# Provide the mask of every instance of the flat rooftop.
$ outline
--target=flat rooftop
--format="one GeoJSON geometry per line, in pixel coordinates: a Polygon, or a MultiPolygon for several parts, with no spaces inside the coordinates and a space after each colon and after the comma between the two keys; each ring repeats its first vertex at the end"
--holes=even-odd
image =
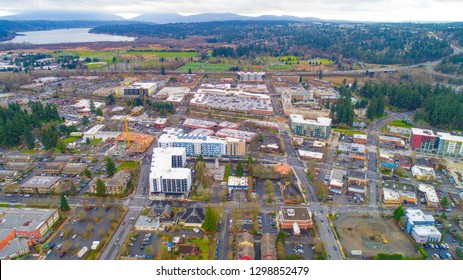
{"type": "Polygon", "coordinates": [[[427,222],[434,223],[435,220],[434,219],[432,215],[425,215],[422,210],[418,209],[412,209],[408,208],[407,210],[406,208],[406,215],[407,219],[413,222],[427,222]]]}
{"type": "Polygon", "coordinates": [[[273,113],[273,108],[272,103],[270,98],[266,98],[261,95],[263,94],[252,94],[254,95],[258,95],[260,96],[252,96],[251,93],[243,94],[245,93],[232,95],[224,94],[205,93],[207,94],[196,93],[194,97],[190,102],[191,105],[195,105],[230,111],[248,112],[252,112],[273,113]]]}
{"type": "Polygon", "coordinates": [[[393,200],[400,201],[400,196],[398,192],[392,189],[387,188],[383,188],[383,192],[384,200],[393,200]]]}
{"type": "Polygon", "coordinates": [[[164,87],[156,94],[159,95],[164,95],[168,96],[175,95],[185,95],[189,93],[190,92],[190,88],[186,87],[164,87]]]}
{"type": "Polygon", "coordinates": [[[50,187],[61,180],[61,177],[49,176],[34,176],[21,185],[21,188],[37,188],[35,189],[44,188],[48,188],[50,187]]]}
{"type": "Polygon", "coordinates": [[[299,207],[283,206],[281,207],[281,211],[284,220],[296,220],[294,221],[301,220],[310,220],[311,218],[311,214],[308,208],[309,207],[299,207]]]}
{"type": "Polygon", "coordinates": [[[210,128],[215,126],[218,125],[214,122],[209,121],[205,120],[196,119],[190,118],[188,118],[184,121],[183,126],[189,127],[200,128],[210,128]]]}
{"type": "Polygon", "coordinates": [[[463,136],[455,135],[449,134],[451,133],[437,132],[437,136],[440,137],[441,140],[448,141],[463,142],[463,136]]]}
{"type": "Polygon", "coordinates": [[[332,119],[330,118],[321,117],[317,117],[317,120],[307,119],[303,119],[305,118],[301,115],[297,114],[290,114],[290,120],[295,123],[305,124],[310,125],[329,126],[331,126],[332,119]]]}
{"type": "Polygon", "coordinates": [[[26,231],[30,232],[40,227],[42,223],[50,218],[57,210],[55,209],[46,209],[24,208],[4,208],[0,208],[0,212],[2,212],[2,216],[0,218],[0,225],[1,229],[6,230],[11,230],[16,229],[19,231],[26,231]]]}
{"type": "Polygon", "coordinates": [[[412,128],[411,131],[412,129],[412,134],[414,135],[431,136],[435,137],[436,136],[432,130],[423,129],[417,128],[412,128]]]}
{"type": "Polygon", "coordinates": [[[220,137],[224,137],[224,138],[228,137],[245,140],[246,142],[250,142],[253,138],[257,136],[257,134],[253,132],[241,131],[243,130],[228,129],[224,128],[226,129],[220,129],[220,130],[216,132],[216,136],[220,137]]]}

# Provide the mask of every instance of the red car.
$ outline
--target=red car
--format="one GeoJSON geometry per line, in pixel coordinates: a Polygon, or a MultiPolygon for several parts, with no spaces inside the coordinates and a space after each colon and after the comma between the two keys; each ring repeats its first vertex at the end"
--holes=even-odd
{"type": "Polygon", "coordinates": [[[126,222],[124,220],[122,223],[122,226],[125,226],[126,222]]]}
{"type": "Polygon", "coordinates": [[[64,257],[65,253],[66,255],[66,250],[63,250],[60,254],[60,258],[64,257]]]}

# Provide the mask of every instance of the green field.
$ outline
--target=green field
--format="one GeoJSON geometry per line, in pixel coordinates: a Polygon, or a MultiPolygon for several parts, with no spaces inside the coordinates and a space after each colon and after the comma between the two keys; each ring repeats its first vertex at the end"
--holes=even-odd
{"type": "Polygon", "coordinates": [[[88,50],[90,51],[70,50],[62,50],[64,51],[50,53],[54,58],[58,58],[60,56],[69,55],[78,56],[81,58],[85,58],[87,57],[91,59],[95,58],[99,58],[100,62],[105,62],[109,64],[113,64],[113,57],[117,57],[117,53],[113,53],[108,51],[94,51],[88,50]]]}
{"type": "Polygon", "coordinates": [[[390,126],[400,127],[405,128],[411,128],[412,126],[412,125],[405,121],[401,120],[395,120],[387,124],[390,126]]]}
{"type": "Polygon", "coordinates": [[[98,139],[91,139],[90,141],[90,145],[93,145],[94,146],[101,142],[103,140],[100,138],[96,138],[98,139]]]}
{"type": "Polygon", "coordinates": [[[228,64],[223,64],[225,63],[220,64],[216,64],[199,62],[190,62],[176,69],[176,71],[182,71],[186,72],[190,69],[193,71],[228,71],[234,65],[228,64]]]}
{"type": "MultiPolygon", "coordinates": [[[[308,61],[314,62],[318,62],[320,64],[328,66],[333,64],[334,62],[332,60],[324,58],[314,58],[316,59],[311,59],[308,61]]],[[[305,63],[307,63],[306,61],[305,63]]]]}
{"type": "Polygon", "coordinates": [[[333,128],[332,130],[333,132],[337,132],[352,136],[352,135],[357,134],[365,134],[365,132],[352,130],[339,128],[333,128]]]}
{"type": "Polygon", "coordinates": [[[93,62],[92,63],[88,63],[84,64],[86,65],[88,69],[92,69],[104,67],[108,65],[106,62],[93,62]]]}
{"type": "Polygon", "coordinates": [[[178,57],[185,58],[196,57],[198,53],[196,52],[166,52],[156,51],[152,50],[154,51],[127,51],[120,54],[129,55],[154,55],[160,58],[167,58],[178,57]]]}
{"type": "Polygon", "coordinates": [[[64,143],[68,144],[73,142],[79,137],[75,137],[71,136],[63,139],[64,143]]]}
{"type": "Polygon", "coordinates": [[[132,169],[137,168],[135,167],[139,164],[137,162],[131,161],[126,161],[122,162],[117,168],[117,171],[121,170],[125,168],[132,169]]]}
{"type": "Polygon", "coordinates": [[[288,64],[285,64],[281,65],[271,65],[267,67],[267,70],[289,70],[293,69],[293,65],[288,64]]]}

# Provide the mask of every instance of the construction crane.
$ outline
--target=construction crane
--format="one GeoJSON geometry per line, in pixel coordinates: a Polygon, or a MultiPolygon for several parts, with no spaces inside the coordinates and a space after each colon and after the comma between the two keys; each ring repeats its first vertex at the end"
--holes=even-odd
{"type": "Polygon", "coordinates": [[[139,112],[133,112],[125,116],[124,120],[123,120],[125,124],[126,136],[126,138],[127,146],[130,147],[129,130],[128,123],[128,118],[129,118],[134,115],[138,113],[139,112]]]}

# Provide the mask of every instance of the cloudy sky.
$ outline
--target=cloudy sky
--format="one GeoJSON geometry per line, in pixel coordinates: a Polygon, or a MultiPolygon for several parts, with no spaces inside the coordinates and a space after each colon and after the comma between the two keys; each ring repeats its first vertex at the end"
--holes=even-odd
{"type": "Polygon", "coordinates": [[[42,10],[60,10],[101,11],[120,15],[126,18],[149,12],[160,13],[178,13],[185,14],[208,13],[218,13],[229,12],[244,15],[255,16],[267,14],[280,15],[290,15],[306,17],[316,17],[324,19],[337,19],[365,21],[463,21],[463,0],[277,0],[174,0],[47,0],[0,0],[0,16],[24,12],[42,10]]]}

